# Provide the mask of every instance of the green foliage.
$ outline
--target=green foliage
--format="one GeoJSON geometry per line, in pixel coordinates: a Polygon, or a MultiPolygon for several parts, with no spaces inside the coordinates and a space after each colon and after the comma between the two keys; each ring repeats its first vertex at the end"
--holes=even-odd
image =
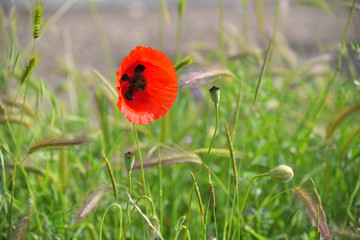
{"type": "MultiPolygon", "coordinates": [[[[309,239],[317,236],[320,225],[327,221],[327,226],[332,233],[355,240],[358,236],[352,230],[359,227],[358,217],[360,213],[357,198],[360,187],[359,172],[360,159],[359,124],[359,91],[354,86],[355,81],[344,72],[339,72],[339,82],[335,80],[329,93],[328,80],[336,70],[326,60],[302,65],[290,64],[283,55],[283,64],[274,61],[284,49],[274,45],[267,67],[262,70],[256,58],[250,55],[227,60],[223,70],[213,67],[207,71],[183,68],[179,77],[179,97],[167,115],[171,132],[164,143],[158,143],[161,126],[161,119],[147,126],[137,126],[139,146],[143,154],[147,187],[147,197],[153,201],[156,212],[160,212],[160,199],[162,203],[163,218],[158,219],[146,209],[144,201],[134,203],[132,199],[144,198],[145,192],[137,159],[132,169],[131,208],[137,206],[131,217],[131,228],[135,239],[143,239],[147,228],[152,238],[177,239],[202,239],[217,234],[220,239],[284,239],[309,239]],[[283,164],[293,167],[294,177],[288,182],[277,182],[267,176],[270,170],[283,164]],[[212,180],[210,190],[208,174],[202,171],[196,179],[197,192],[192,192],[194,183],[189,173],[198,171],[204,159],[212,180]],[[221,101],[216,109],[207,90],[215,84],[221,88],[221,101]],[[312,202],[314,198],[307,189],[312,188],[311,177],[316,183],[317,208],[312,202]],[[162,180],[160,183],[157,160],[162,159],[162,180]],[[211,204],[216,194],[216,217],[211,204]],[[295,195],[309,205],[306,211],[295,195]],[[188,205],[191,194],[197,195],[193,198],[191,209],[188,205]],[[310,208],[312,221],[305,221],[310,208]],[[311,223],[317,220],[318,227],[311,228],[311,223]],[[261,74],[261,85],[256,82],[261,74]],[[325,71],[316,72],[319,66],[325,71]],[[216,127],[219,116],[219,131],[216,127]],[[263,176],[253,181],[256,176],[263,176]]],[[[98,71],[95,76],[73,69],[65,69],[71,83],[65,88],[51,90],[39,75],[31,76],[39,57],[32,52],[21,51],[12,31],[3,31],[5,20],[0,7],[0,29],[2,36],[0,58],[0,129],[2,134],[0,145],[0,239],[89,239],[130,237],[129,227],[125,232],[128,217],[122,210],[128,201],[128,172],[123,154],[137,151],[131,126],[119,112],[111,85],[98,71]],[[52,132],[44,135],[44,129],[59,129],[62,134],[52,132]],[[83,138],[75,138],[70,136],[87,136],[83,138]],[[102,157],[107,160],[105,167],[102,157]]],[[[211,66],[218,49],[202,57],[211,66]]],[[[183,67],[191,62],[193,58],[184,58],[178,66],[183,67]]],[[[257,50],[259,56],[266,55],[266,45],[257,50]]],[[[183,16],[186,1],[179,1],[182,5],[183,16]]],[[[352,47],[359,54],[359,46],[352,47]]]]}

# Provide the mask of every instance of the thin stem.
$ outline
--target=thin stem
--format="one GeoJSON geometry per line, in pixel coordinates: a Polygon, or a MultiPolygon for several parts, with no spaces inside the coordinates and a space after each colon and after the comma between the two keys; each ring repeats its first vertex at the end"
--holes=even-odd
{"type": "Polygon", "coordinates": [[[143,185],[144,195],[147,196],[146,184],[144,172],[143,165],[142,157],[139,145],[139,142],[137,132],[136,126],[134,123],[133,126],[135,138],[137,148],[140,162],[141,173],[143,185]]]}
{"type": "Polygon", "coordinates": [[[158,162],[159,180],[159,206],[160,224],[160,229],[163,229],[163,207],[162,202],[163,196],[162,179],[162,172],[161,159],[161,155],[160,151],[161,147],[159,148],[158,157],[158,162]]]}
{"type": "Polygon", "coordinates": [[[214,223],[215,227],[214,225],[215,229],[215,233],[216,239],[219,239],[218,235],[217,226],[216,217],[216,213],[215,206],[213,206],[213,211],[214,223]]]}
{"type": "Polygon", "coordinates": [[[234,139],[237,127],[239,115],[240,110],[240,106],[242,93],[242,84],[243,84],[241,80],[240,85],[240,87],[238,95],[237,103],[235,112],[235,116],[233,129],[232,134],[232,141],[234,141],[234,139]]]}
{"type": "MultiPolygon", "coordinates": [[[[126,208],[128,220],[130,227],[130,231],[131,239],[133,240],[134,238],[133,239],[133,234],[131,224],[131,218],[129,212],[129,207],[130,201],[129,198],[127,202],[127,206],[126,208]]],[[[128,172],[128,182],[129,186],[128,187],[129,195],[131,195],[131,176],[132,172],[130,169],[128,172]]],[[[125,235],[125,232],[124,233],[125,235]]]]}
{"type": "MultiPolygon", "coordinates": [[[[21,133],[23,116],[25,104],[27,93],[29,82],[30,81],[27,81],[25,91],[22,107],[21,112],[20,123],[18,135],[17,149],[16,151],[15,162],[12,180],[11,200],[10,204],[9,217],[8,219],[9,223],[9,229],[8,236],[12,235],[11,234],[12,222],[12,209],[14,200],[15,184],[16,175],[18,162],[20,147],[21,133]]],[[[41,225],[40,224],[39,226],[41,233],[42,231],[41,225]]],[[[20,91],[20,86],[19,89],[20,91]]]]}
{"type": "MultiPolygon", "coordinates": [[[[192,188],[190,197],[189,202],[188,215],[187,213],[186,229],[190,228],[189,227],[191,214],[191,209],[192,199],[195,187],[195,183],[203,168],[203,167],[206,163],[210,154],[211,150],[215,140],[216,134],[218,129],[219,121],[219,105],[217,104],[215,104],[216,116],[216,123],[214,132],[209,148],[207,153],[204,159],[202,164],[197,172],[192,188]]],[[[184,239],[185,240],[186,240],[187,236],[185,234],[184,239]]]]}
{"type": "Polygon", "coordinates": [[[118,213],[120,214],[118,214],[120,226],[119,227],[119,239],[123,236],[122,231],[122,211],[121,207],[118,203],[114,203],[112,204],[106,209],[102,218],[101,224],[100,227],[100,240],[102,239],[102,231],[104,223],[105,218],[107,213],[112,206],[116,206],[118,209],[118,213]]]}
{"type": "Polygon", "coordinates": [[[17,93],[12,104],[8,115],[3,129],[2,135],[0,139],[0,143],[2,146],[2,142],[4,141],[2,141],[5,134],[6,129],[8,125],[10,116],[11,116],[12,110],[14,106],[18,96],[20,92],[21,84],[18,89],[17,93]]]}
{"type": "MultiPolygon", "coordinates": [[[[135,205],[138,205],[138,203],[140,200],[145,198],[146,199],[149,201],[150,201],[152,208],[152,215],[155,216],[155,208],[153,203],[151,199],[147,196],[140,196],[135,203],[135,205]]],[[[129,221],[128,221],[125,226],[123,233],[124,233],[121,238],[122,239],[123,239],[129,224],[130,224],[129,221]]],[[[130,220],[136,208],[135,206],[134,206],[130,214],[130,220]]],[[[146,202],[145,202],[146,204],[148,203],[146,202]]],[[[130,199],[129,200],[130,202],[130,199]]]]}
{"type": "Polygon", "coordinates": [[[249,193],[250,191],[250,189],[255,179],[261,177],[269,176],[271,174],[269,173],[263,173],[265,174],[260,174],[253,177],[250,182],[244,197],[242,203],[241,201],[241,205],[239,207],[239,215],[241,218],[242,214],[245,204],[246,201],[249,193]]]}

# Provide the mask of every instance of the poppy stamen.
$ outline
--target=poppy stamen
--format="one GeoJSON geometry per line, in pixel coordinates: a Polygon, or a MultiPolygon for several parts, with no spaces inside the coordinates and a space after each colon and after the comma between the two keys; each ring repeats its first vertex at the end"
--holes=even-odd
{"type": "Polygon", "coordinates": [[[143,74],[141,73],[145,70],[145,66],[140,64],[135,68],[135,74],[138,75],[143,74]]]}
{"type": "Polygon", "coordinates": [[[125,94],[126,99],[128,100],[132,100],[133,98],[133,91],[130,87],[129,89],[125,94]]]}
{"type": "Polygon", "coordinates": [[[146,67],[140,64],[135,68],[135,73],[131,78],[126,74],[125,73],[121,79],[130,83],[129,89],[128,90],[125,94],[125,98],[128,100],[132,100],[133,98],[133,93],[136,92],[140,92],[145,91],[146,88],[148,84],[148,82],[147,80],[142,74],[146,67]]]}
{"type": "Polygon", "coordinates": [[[126,74],[124,74],[121,79],[121,80],[126,81],[130,81],[131,78],[126,74]]]}

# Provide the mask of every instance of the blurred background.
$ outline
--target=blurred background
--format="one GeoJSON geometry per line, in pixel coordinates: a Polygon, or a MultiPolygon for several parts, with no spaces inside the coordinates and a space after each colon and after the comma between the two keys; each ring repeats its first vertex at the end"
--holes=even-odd
{"type": "MultiPolygon", "coordinates": [[[[82,71],[90,71],[95,67],[107,77],[114,77],[119,64],[129,51],[139,45],[149,46],[162,49],[172,60],[175,56],[176,34],[178,18],[178,1],[172,0],[166,1],[166,6],[163,35],[163,45],[159,45],[159,0],[110,0],[88,1],[66,0],[46,0],[45,9],[45,18],[47,22],[37,46],[41,50],[43,59],[37,70],[46,75],[53,84],[59,81],[59,68],[63,64],[82,71]]],[[[278,43],[286,49],[288,57],[295,62],[302,58],[312,58],[324,52],[334,52],[334,58],[340,45],[349,11],[350,2],[342,0],[325,1],[319,0],[310,1],[304,0],[279,0],[279,12],[278,43]]],[[[225,49],[230,58],[250,49],[265,49],[272,35],[275,22],[277,0],[248,1],[232,0],[223,0],[224,7],[225,49]]],[[[191,52],[204,53],[218,46],[219,15],[218,0],[192,0],[187,2],[186,9],[184,14],[181,38],[181,51],[183,55],[191,52]]],[[[31,20],[31,13],[32,1],[24,0],[1,0],[10,24],[13,10],[17,12],[18,32],[21,46],[25,49],[32,47],[31,20]]],[[[360,14],[358,9],[354,15],[348,38],[349,42],[359,42],[360,37],[360,14]]]]}

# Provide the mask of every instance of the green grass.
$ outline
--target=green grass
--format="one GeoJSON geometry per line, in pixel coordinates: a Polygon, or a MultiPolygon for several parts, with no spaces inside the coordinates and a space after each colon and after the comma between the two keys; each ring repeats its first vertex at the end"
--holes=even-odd
{"type": "MultiPolygon", "coordinates": [[[[286,48],[275,40],[267,56],[267,44],[256,50],[265,61],[252,54],[230,59],[223,50],[215,49],[203,56],[208,65],[214,66],[207,76],[182,88],[183,83],[194,73],[187,66],[178,71],[180,89],[177,100],[166,117],[166,124],[159,120],[148,125],[137,127],[140,149],[145,167],[150,159],[156,162],[143,170],[147,191],[145,194],[140,168],[133,169],[131,177],[131,197],[138,207],[131,216],[132,239],[144,239],[146,234],[145,214],[153,222],[153,202],[155,215],[159,216],[160,233],[164,239],[206,239],[217,234],[219,239],[318,239],[320,227],[325,220],[335,239],[360,239],[354,232],[359,227],[360,145],[359,137],[360,89],[355,83],[359,76],[351,62],[340,71],[341,61],[353,49],[347,48],[345,32],[337,64],[325,61],[293,66],[286,57],[286,48]],[[278,182],[266,174],[281,163],[293,168],[294,178],[287,182],[278,182]],[[213,85],[220,87],[219,124],[216,132],[217,111],[208,91],[213,85]],[[214,212],[208,173],[205,168],[209,169],[215,193],[216,205],[214,212]],[[200,198],[194,190],[194,183],[190,172],[200,174],[195,177],[202,203],[202,215],[199,209],[200,198]],[[308,203],[319,217],[310,219],[308,203]],[[159,181],[158,157],[162,160],[161,177],[159,181]],[[219,60],[227,71],[217,71],[219,60]],[[206,159],[203,170],[199,171],[201,163],[206,159]],[[229,126],[228,136],[224,124],[229,126]],[[236,171],[238,178],[233,179],[236,171]]],[[[5,15],[0,11],[0,41],[0,128],[1,132],[0,155],[0,239],[101,239],[120,239],[128,221],[127,209],[129,185],[128,171],[125,166],[124,154],[130,151],[136,153],[136,162],[140,162],[133,127],[118,110],[111,86],[115,88],[115,82],[107,82],[98,72],[92,75],[67,67],[62,69],[68,78],[67,86],[58,91],[49,88],[45,76],[33,75],[27,66],[33,57],[38,58],[38,66],[42,60],[37,53],[36,38],[30,51],[22,51],[14,32],[17,23],[5,29],[5,15]],[[114,187],[117,191],[117,202],[114,196],[114,187]],[[112,169],[111,180],[108,169],[112,169]]],[[[219,34],[220,47],[235,39],[227,39],[222,28],[219,34]]],[[[177,57],[180,57],[181,28],[177,42],[177,57]]],[[[180,1],[183,7],[179,22],[185,14],[185,1],[180,1]]],[[[94,18],[98,18],[96,7],[91,5],[94,18]]],[[[124,236],[131,240],[129,226],[124,236]]],[[[102,43],[106,49],[106,38],[102,36],[102,43]]],[[[107,54],[108,62],[114,61],[107,54]]],[[[131,202],[129,213],[134,208],[131,202]]]]}

